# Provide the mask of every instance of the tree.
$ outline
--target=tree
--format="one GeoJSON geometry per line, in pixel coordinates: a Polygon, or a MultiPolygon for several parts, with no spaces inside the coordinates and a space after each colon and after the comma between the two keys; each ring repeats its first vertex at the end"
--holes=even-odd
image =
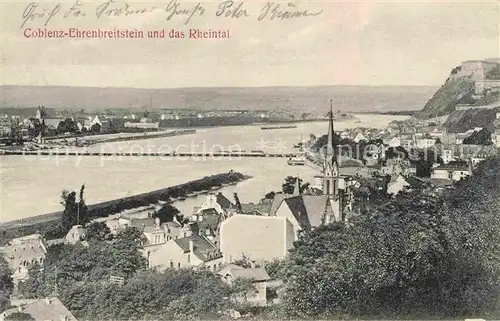
{"type": "MultiPolygon", "coordinates": [[[[324,147],[327,144],[328,140],[328,135],[324,135],[319,138],[316,141],[313,147],[313,149],[317,151],[324,147]]],[[[336,133],[334,133],[333,142],[335,145],[339,145],[340,143],[340,136],[336,133]]]]}
{"type": "Polygon", "coordinates": [[[147,261],[141,254],[139,250],[142,248],[143,240],[144,237],[142,232],[136,228],[126,228],[125,230],[118,232],[118,233],[113,241],[110,255],[113,260],[113,269],[117,272],[122,273],[126,276],[130,276],[137,271],[147,267],[147,261]]]}
{"type": "Polygon", "coordinates": [[[491,137],[491,132],[489,131],[485,128],[482,129],[482,130],[474,132],[472,135],[463,140],[463,144],[484,145],[490,145],[492,144],[491,137]]]}
{"type": "Polygon", "coordinates": [[[253,280],[245,278],[237,278],[232,282],[231,286],[232,298],[235,302],[239,302],[244,301],[242,302],[246,304],[248,293],[256,290],[253,280]]]}
{"type": "Polygon", "coordinates": [[[500,315],[500,222],[498,215],[500,204],[500,156],[480,164],[472,177],[458,182],[442,195],[418,190],[408,191],[370,210],[366,215],[358,216],[347,225],[335,224],[320,227],[304,234],[297,242],[282,270],[286,286],[281,308],[286,315],[296,317],[336,318],[365,316],[390,318],[407,317],[460,318],[478,315],[496,318],[500,315]]]}
{"type": "Polygon", "coordinates": [[[35,321],[36,319],[34,318],[29,314],[22,312],[16,312],[14,313],[9,315],[3,320],[8,321],[35,321]]]}
{"type": "Polygon", "coordinates": [[[10,296],[14,288],[11,276],[11,272],[7,263],[2,253],[0,253],[0,311],[4,311],[10,304],[10,296]]]}
{"type": "Polygon", "coordinates": [[[265,195],[265,199],[274,199],[274,198],[276,194],[274,191],[272,191],[270,192],[265,195]]]}
{"type": "Polygon", "coordinates": [[[251,268],[253,264],[252,262],[247,256],[243,255],[240,259],[234,261],[233,264],[234,264],[241,267],[246,268],[251,268]]]}
{"type": "Polygon", "coordinates": [[[297,178],[298,180],[299,178],[300,192],[303,193],[308,188],[310,184],[309,183],[303,184],[303,182],[301,178],[291,176],[287,176],[284,181],[282,185],[282,187],[283,193],[288,194],[293,194],[295,187],[297,178]]]}
{"type": "Polygon", "coordinates": [[[91,240],[100,241],[111,240],[112,238],[113,237],[109,228],[104,222],[94,222],[87,226],[86,233],[86,239],[90,241],[91,240]]]}
{"type": "Polygon", "coordinates": [[[160,222],[162,223],[166,222],[170,222],[174,220],[174,218],[176,219],[180,219],[179,223],[183,220],[183,216],[181,219],[180,215],[180,211],[175,207],[170,204],[165,204],[157,211],[153,214],[153,218],[157,218],[156,217],[160,218],[160,222]]]}
{"type": "Polygon", "coordinates": [[[75,133],[78,132],[78,126],[76,122],[74,122],[71,118],[67,118],[63,121],[59,122],[59,123],[57,127],[57,132],[58,134],[62,134],[67,132],[71,133],[75,133]]]}
{"type": "Polygon", "coordinates": [[[37,137],[41,132],[42,128],[42,124],[41,124],[39,119],[34,118],[30,118],[30,120],[33,126],[28,128],[28,136],[34,138],[32,137],[37,137]]]}
{"type": "Polygon", "coordinates": [[[500,80],[500,66],[497,66],[486,73],[486,78],[489,79],[496,80],[500,80]]]}
{"type": "Polygon", "coordinates": [[[28,269],[28,273],[30,277],[24,281],[19,283],[19,292],[26,298],[34,298],[43,297],[44,290],[44,286],[40,271],[41,267],[37,262],[36,264],[30,265],[28,269]]]}
{"type": "Polygon", "coordinates": [[[86,224],[89,220],[87,213],[88,209],[83,198],[84,194],[85,185],[82,185],[80,189],[79,198],[78,204],[76,200],[76,193],[63,190],[61,196],[62,200],[61,203],[64,207],[61,219],[61,223],[62,233],[65,234],[75,225],[82,225],[86,224]]]}
{"type": "Polygon", "coordinates": [[[91,133],[96,134],[101,132],[101,125],[98,123],[96,123],[91,126],[90,131],[91,133]]]}
{"type": "Polygon", "coordinates": [[[420,151],[418,156],[416,160],[412,160],[412,162],[416,167],[416,177],[430,177],[432,172],[433,165],[436,163],[443,164],[444,162],[442,158],[439,154],[435,153],[432,148],[425,151],[420,151]]]}

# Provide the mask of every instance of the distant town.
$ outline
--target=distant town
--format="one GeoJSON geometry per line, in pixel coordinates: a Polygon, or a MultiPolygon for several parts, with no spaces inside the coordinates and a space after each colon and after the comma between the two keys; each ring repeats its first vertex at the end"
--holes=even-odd
{"type": "MultiPolygon", "coordinates": [[[[148,133],[161,132],[167,135],[175,133],[183,133],[182,129],[200,127],[248,125],[254,124],[261,125],[277,123],[288,123],[321,120],[325,120],[327,115],[322,115],[307,113],[292,113],[284,111],[201,111],[180,109],[159,112],[151,108],[152,112],[146,110],[141,114],[132,113],[126,109],[118,109],[99,114],[87,115],[84,111],[73,113],[66,111],[55,111],[41,106],[37,106],[34,115],[25,117],[19,115],[20,111],[15,109],[10,109],[10,114],[0,114],[0,137],[5,145],[23,146],[24,142],[33,149],[33,143],[38,144],[63,140],[67,138],[84,137],[79,143],[96,140],[102,142],[106,140],[106,135],[124,133],[148,133]],[[98,137],[91,137],[94,135],[101,135],[98,137]],[[171,130],[168,134],[164,132],[171,130]]],[[[350,119],[353,115],[340,111],[336,111],[335,119],[350,119]]],[[[109,137],[117,138],[121,136],[114,135],[109,137]]],[[[23,108],[20,112],[27,112],[23,108]]],[[[134,137],[133,134],[125,137],[134,137]]],[[[145,135],[135,135],[141,137],[145,135]]]]}

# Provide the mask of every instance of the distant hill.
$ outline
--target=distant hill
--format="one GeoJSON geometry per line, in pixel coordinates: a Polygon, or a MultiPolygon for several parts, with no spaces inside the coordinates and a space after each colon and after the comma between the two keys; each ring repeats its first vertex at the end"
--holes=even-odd
{"type": "MultiPolygon", "coordinates": [[[[464,61],[458,66],[451,70],[448,78],[445,82],[432,96],[421,111],[414,116],[420,119],[428,119],[452,114],[457,111],[457,104],[460,108],[479,107],[486,106],[493,107],[497,106],[500,101],[500,96],[498,82],[500,79],[500,58],[489,58],[482,60],[470,60],[464,61]]],[[[483,113],[477,113],[478,116],[483,113]]]]}
{"type": "Polygon", "coordinates": [[[394,86],[382,87],[360,86],[291,87],[233,88],[205,88],[159,89],[110,88],[70,87],[0,86],[0,107],[32,107],[43,105],[49,108],[79,111],[83,109],[88,112],[104,111],[105,109],[124,108],[144,109],[149,107],[151,100],[154,109],[243,110],[266,110],[277,109],[310,112],[323,114],[329,105],[329,100],[333,99],[335,109],[350,112],[370,112],[405,111],[420,110],[425,103],[435,91],[436,87],[412,86],[394,86]]]}
{"type": "Polygon", "coordinates": [[[442,87],[438,89],[425,105],[423,109],[416,114],[416,118],[425,119],[447,115],[453,113],[460,99],[471,91],[474,87],[474,82],[469,80],[467,77],[462,77],[458,78],[449,78],[442,87]]]}

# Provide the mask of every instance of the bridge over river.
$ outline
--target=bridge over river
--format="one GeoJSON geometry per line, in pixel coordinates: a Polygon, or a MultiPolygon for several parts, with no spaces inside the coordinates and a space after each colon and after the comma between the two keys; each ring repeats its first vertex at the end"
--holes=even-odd
{"type": "Polygon", "coordinates": [[[258,151],[260,152],[213,152],[209,153],[191,152],[183,152],[179,153],[175,152],[166,153],[150,152],[141,153],[123,152],[100,152],[78,151],[43,150],[32,151],[18,150],[6,150],[0,151],[0,155],[23,155],[46,156],[91,156],[114,157],[112,156],[121,157],[174,157],[239,157],[237,158],[246,157],[261,157],[288,158],[296,156],[296,153],[269,153],[258,151]]]}

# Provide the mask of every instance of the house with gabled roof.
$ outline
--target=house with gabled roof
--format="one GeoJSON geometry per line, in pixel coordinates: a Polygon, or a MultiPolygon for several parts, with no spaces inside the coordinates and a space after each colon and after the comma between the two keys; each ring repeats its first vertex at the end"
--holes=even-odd
{"type": "Polygon", "coordinates": [[[390,182],[389,182],[387,190],[387,194],[391,194],[394,196],[398,194],[401,191],[411,186],[409,182],[401,175],[393,175],[390,182]]]}
{"type": "Polygon", "coordinates": [[[24,316],[26,320],[45,321],[78,321],[75,317],[61,301],[56,297],[48,297],[44,299],[32,300],[26,300],[25,304],[12,302],[12,305],[16,305],[18,306],[5,311],[0,314],[0,320],[3,320],[15,314],[22,315],[14,320],[21,320],[24,316]]]}
{"type": "Polygon", "coordinates": [[[209,209],[204,209],[199,211],[191,216],[190,219],[196,226],[197,230],[197,234],[205,236],[217,246],[219,246],[220,242],[220,225],[222,222],[224,217],[217,212],[214,208],[209,209]]]}
{"type": "Polygon", "coordinates": [[[237,298],[236,301],[249,304],[255,306],[267,306],[267,282],[271,279],[265,268],[259,267],[246,268],[233,264],[229,264],[216,273],[221,277],[221,280],[231,286],[233,285],[235,281],[239,279],[251,281],[253,288],[245,293],[241,293],[237,298]]]}
{"type": "Polygon", "coordinates": [[[236,205],[231,202],[231,201],[220,192],[216,194],[216,193],[211,192],[207,194],[206,199],[201,205],[198,209],[197,213],[204,210],[210,209],[214,209],[221,215],[227,217],[233,213],[234,213],[236,209],[236,205]]]}
{"type": "Polygon", "coordinates": [[[222,254],[215,244],[203,235],[199,235],[191,231],[183,230],[181,236],[177,238],[168,240],[167,242],[158,244],[147,244],[143,246],[142,253],[147,259],[150,268],[155,268],[161,270],[172,268],[176,269],[187,268],[194,268],[196,269],[204,267],[212,271],[215,271],[222,266],[222,254]]]}
{"type": "Polygon", "coordinates": [[[39,233],[13,239],[4,247],[0,248],[0,252],[4,253],[4,257],[7,262],[12,273],[11,277],[12,277],[14,284],[27,280],[29,276],[28,272],[31,265],[36,264],[43,265],[47,252],[42,236],[39,233]]]}
{"type": "Polygon", "coordinates": [[[329,215],[325,215],[326,210],[332,207],[331,201],[327,195],[299,195],[287,198],[280,202],[275,211],[270,213],[271,216],[284,217],[288,219],[293,225],[297,235],[298,235],[299,231],[303,230],[309,227],[316,227],[330,223],[329,215]]]}

